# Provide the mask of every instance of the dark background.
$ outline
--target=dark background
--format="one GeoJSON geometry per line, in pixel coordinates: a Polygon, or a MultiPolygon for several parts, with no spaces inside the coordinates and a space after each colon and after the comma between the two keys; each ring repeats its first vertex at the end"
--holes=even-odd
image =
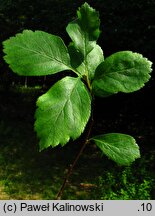
{"type": "MultiPolygon", "coordinates": [[[[154,54],[155,48],[155,0],[130,0],[126,1],[120,0],[95,0],[97,1],[88,0],[87,2],[93,7],[100,12],[101,26],[100,28],[102,33],[98,41],[99,45],[103,48],[105,57],[115,52],[123,50],[130,50],[141,53],[154,63],[155,58],[154,54]]],[[[8,0],[0,0],[0,40],[1,42],[6,39],[25,29],[42,30],[61,36],[67,45],[70,40],[65,30],[67,23],[75,18],[77,9],[85,1],[59,0],[46,0],[42,1],[38,0],[18,0],[14,1],[8,0]]],[[[104,100],[98,99],[96,101],[96,119],[111,119],[114,130],[114,126],[115,116],[117,120],[116,127],[119,131],[126,130],[126,132],[133,133],[138,136],[136,132],[136,128],[142,128],[144,134],[146,133],[148,139],[154,129],[154,96],[155,91],[154,84],[154,72],[152,72],[152,77],[145,87],[139,91],[131,94],[119,94],[104,100]],[[131,126],[131,121],[136,122],[134,127],[127,129],[129,122],[131,126]],[[124,115],[128,119],[123,119],[124,115]]],[[[7,91],[12,83],[24,85],[25,81],[25,77],[20,77],[10,71],[8,67],[3,60],[2,45],[1,43],[0,72],[0,83],[7,91]]],[[[49,88],[54,77],[50,76],[45,79],[43,78],[32,77],[28,78],[28,86],[34,86],[38,84],[44,85],[45,83],[49,88]]],[[[109,130],[109,122],[104,127],[104,121],[102,126],[105,130],[109,130]]]]}
{"type": "MultiPolygon", "coordinates": [[[[155,40],[155,0],[130,0],[126,1],[120,0],[116,1],[112,0],[95,0],[97,1],[88,0],[87,2],[93,7],[100,12],[101,28],[102,33],[98,41],[99,45],[104,49],[105,57],[117,51],[124,50],[131,50],[142,54],[149,59],[154,62],[155,40]]],[[[80,0],[76,1],[68,0],[46,0],[42,1],[38,0],[0,0],[0,40],[1,42],[6,39],[25,29],[40,30],[47,31],[47,32],[61,36],[67,45],[70,40],[65,30],[68,22],[75,18],[77,9],[81,4],[85,2],[80,0]]],[[[8,70],[1,57],[0,60],[1,64],[0,65],[2,83],[7,82],[12,82],[12,79],[19,81],[21,79],[14,74],[9,73],[9,77],[5,77],[8,70]]],[[[153,76],[150,82],[147,86],[151,86],[154,92],[154,80],[153,76]]],[[[33,79],[30,79],[30,84],[33,79]]],[[[2,50],[1,44],[0,46],[1,50],[2,50]]]]}
{"type": "MultiPolygon", "coordinates": [[[[130,0],[126,1],[118,0],[117,1],[111,0],[95,0],[97,1],[88,0],[87,2],[93,7],[100,12],[101,26],[100,28],[102,33],[98,41],[99,45],[103,48],[105,57],[115,52],[123,50],[130,50],[141,53],[154,63],[155,37],[155,0],[130,0]]],[[[43,30],[62,37],[66,44],[68,44],[70,40],[65,30],[68,23],[75,18],[77,9],[85,1],[59,0],[46,0],[42,1],[38,0],[18,0],[14,1],[8,0],[0,0],[0,40],[1,42],[21,31],[24,29],[43,30]]],[[[152,72],[152,77],[145,87],[138,91],[131,94],[118,94],[103,100],[104,99],[96,99],[95,114],[95,118],[99,126],[94,129],[95,133],[101,130],[108,131],[112,129],[116,132],[124,132],[135,135],[137,137],[144,137],[148,140],[147,145],[152,146],[154,143],[155,126],[154,128],[154,95],[155,91],[154,84],[154,72],[152,72]]],[[[25,77],[21,77],[13,73],[4,62],[3,59],[2,44],[0,44],[0,63],[0,84],[6,92],[9,90],[11,85],[25,85],[25,77]]],[[[45,81],[45,77],[28,77],[27,86],[43,85],[49,88],[54,79],[53,76],[47,76],[45,81]]],[[[59,78],[59,73],[55,78],[59,78]]]]}

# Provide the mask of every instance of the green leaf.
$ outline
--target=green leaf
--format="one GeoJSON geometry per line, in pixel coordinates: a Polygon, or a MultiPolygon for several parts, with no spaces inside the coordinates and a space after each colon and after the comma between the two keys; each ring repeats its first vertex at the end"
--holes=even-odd
{"type": "Polygon", "coordinates": [[[68,48],[70,54],[71,62],[72,67],[75,68],[78,73],[82,75],[85,75],[86,69],[88,72],[88,76],[91,81],[94,77],[95,71],[98,66],[104,59],[103,52],[99,45],[96,44],[93,50],[87,55],[85,60],[83,59],[83,55],[75,49],[74,45],[71,43],[68,48]]]}
{"type": "Polygon", "coordinates": [[[132,92],[138,90],[143,87],[145,83],[149,80],[150,76],[151,68],[152,63],[146,58],[144,58],[141,54],[130,52],[132,51],[123,51],[115,53],[114,54],[105,59],[105,61],[100,64],[96,70],[94,80],[92,84],[94,93],[96,94],[102,96],[102,91],[114,94],[115,93],[122,92],[127,93],[132,92]]]}
{"type": "Polygon", "coordinates": [[[99,14],[96,10],[92,8],[86,3],[84,3],[79,9],[77,12],[77,19],[74,21],[68,24],[66,30],[73,42],[71,43],[70,50],[72,66],[74,65],[77,71],[82,75],[84,75],[90,79],[94,77],[95,70],[98,65],[104,60],[103,55],[102,49],[97,45],[96,46],[96,42],[100,34],[100,30],[99,29],[100,23],[99,14]]]}
{"type": "Polygon", "coordinates": [[[59,144],[64,145],[68,142],[70,138],[75,139],[79,137],[84,130],[90,116],[91,106],[91,99],[89,94],[83,82],[78,78],[69,77],[65,77],[52,86],[48,92],[38,98],[37,105],[35,128],[40,139],[40,148],[41,150],[50,146],[54,147],[59,144]]]}
{"type": "Polygon", "coordinates": [[[92,138],[97,146],[101,149],[104,154],[117,163],[121,165],[128,165],[134,161],[136,159],[140,157],[139,147],[138,146],[134,138],[130,136],[125,134],[115,133],[108,133],[108,134],[96,136],[92,138]]]}
{"type": "Polygon", "coordinates": [[[100,46],[99,45],[95,45],[94,49],[87,55],[86,60],[88,67],[87,65],[88,71],[88,75],[90,80],[91,78],[91,81],[94,77],[96,69],[100,63],[104,61],[103,51],[102,50],[100,46]]]}
{"type": "Polygon", "coordinates": [[[71,38],[73,42],[75,47],[84,57],[85,60],[86,55],[93,49],[100,34],[100,30],[99,29],[100,23],[99,14],[96,10],[91,7],[86,3],[84,3],[79,9],[77,12],[77,19],[74,21],[68,24],[67,28],[66,29],[67,32],[71,38]]]}
{"type": "Polygon", "coordinates": [[[52,74],[65,70],[70,70],[71,68],[70,63],[70,59],[67,48],[61,38],[57,36],[49,34],[45,32],[41,31],[36,31],[34,32],[30,30],[24,30],[23,33],[20,33],[13,37],[3,42],[4,48],[5,58],[4,56],[5,61],[9,64],[12,70],[20,75],[31,76],[36,76],[52,74]]]}
{"type": "Polygon", "coordinates": [[[95,88],[95,91],[93,87],[93,91],[95,95],[96,96],[105,98],[110,96],[114,94],[113,93],[107,92],[100,88],[95,88]]]}

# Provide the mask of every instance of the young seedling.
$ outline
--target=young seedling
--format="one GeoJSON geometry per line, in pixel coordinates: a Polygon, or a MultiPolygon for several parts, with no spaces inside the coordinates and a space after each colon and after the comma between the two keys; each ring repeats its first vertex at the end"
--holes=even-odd
{"type": "MultiPolygon", "coordinates": [[[[104,59],[102,48],[97,43],[100,33],[100,24],[99,13],[88,5],[88,3],[84,3],[77,11],[77,19],[69,23],[66,30],[72,41],[67,48],[63,41],[60,37],[41,31],[36,31],[26,30],[3,42],[5,56],[3,57],[14,73],[25,76],[43,76],[60,72],[65,70],[71,71],[75,74],[73,78],[69,75],[58,81],[44,94],[37,99],[37,108],[35,116],[36,121],[34,127],[40,140],[39,146],[41,150],[50,147],[55,147],[59,145],[64,146],[70,139],[75,140],[82,134],[91,116],[91,112],[93,104],[93,100],[94,96],[105,97],[121,92],[128,93],[136,91],[143,87],[150,77],[151,67],[152,63],[140,54],[129,51],[123,51],[115,53],[104,59]]],[[[61,198],[65,185],[71,173],[74,166],[87,143],[94,142],[101,150],[107,156],[118,164],[123,165],[128,165],[136,159],[140,157],[140,152],[135,140],[132,136],[119,133],[114,133],[102,134],[94,137],[90,137],[91,133],[92,121],[90,120],[90,126],[87,132],[86,138],[81,150],[70,168],[57,198],[61,198]]]]}

